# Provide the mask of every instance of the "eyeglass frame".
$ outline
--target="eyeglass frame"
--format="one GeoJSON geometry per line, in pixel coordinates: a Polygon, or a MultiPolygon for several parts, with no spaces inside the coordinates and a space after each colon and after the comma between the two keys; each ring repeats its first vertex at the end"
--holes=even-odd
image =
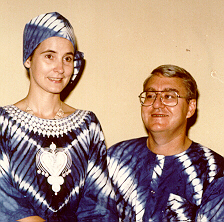
{"type": "Polygon", "coordinates": [[[146,106],[146,107],[150,106],[154,106],[153,105],[155,102],[157,98],[157,96],[160,92],[160,100],[162,104],[166,106],[173,107],[177,105],[178,104],[178,100],[179,98],[183,98],[189,100],[189,98],[187,97],[180,96],[176,91],[172,90],[170,91],[145,91],[141,92],[139,96],[138,95],[140,102],[140,103],[142,106],[146,106]],[[176,104],[171,106],[172,105],[168,105],[164,104],[163,99],[162,101],[161,93],[162,93],[164,92],[173,92],[175,93],[177,97],[177,101],[176,104]],[[146,92],[152,92],[156,94],[156,96],[152,104],[150,105],[145,105],[143,102],[142,104],[141,97],[142,99],[141,95],[144,93],[148,93],[146,92]]]}

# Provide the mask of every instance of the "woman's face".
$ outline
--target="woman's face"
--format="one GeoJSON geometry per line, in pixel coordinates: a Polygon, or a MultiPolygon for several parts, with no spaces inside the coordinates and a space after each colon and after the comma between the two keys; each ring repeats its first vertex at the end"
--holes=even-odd
{"type": "Polygon", "coordinates": [[[25,63],[25,67],[29,69],[30,77],[30,84],[31,90],[39,90],[44,91],[50,93],[58,94],[65,88],[69,81],[73,73],[74,67],[74,48],[71,42],[65,38],[57,37],[50,37],[39,44],[39,45],[35,50],[32,57],[28,58],[25,63]]]}

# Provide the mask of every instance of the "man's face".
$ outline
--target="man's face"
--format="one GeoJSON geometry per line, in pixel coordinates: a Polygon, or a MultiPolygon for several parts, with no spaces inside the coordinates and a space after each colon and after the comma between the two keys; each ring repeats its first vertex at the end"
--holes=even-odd
{"type": "MultiPolygon", "coordinates": [[[[160,94],[158,94],[156,99],[153,105],[149,106],[142,106],[141,111],[142,119],[149,133],[155,133],[166,132],[173,137],[175,137],[182,133],[186,131],[187,119],[191,117],[194,113],[196,109],[196,100],[192,100],[188,103],[185,98],[178,98],[178,105],[171,107],[167,106],[162,103],[160,98],[160,94]]],[[[152,76],[145,87],[145,91],[168,91],[173,90],[177,92],[181,97],[187,97],[187,91],[183,83],[182,79],[174,77],[165,77],[160,74],[152,76]]]]}

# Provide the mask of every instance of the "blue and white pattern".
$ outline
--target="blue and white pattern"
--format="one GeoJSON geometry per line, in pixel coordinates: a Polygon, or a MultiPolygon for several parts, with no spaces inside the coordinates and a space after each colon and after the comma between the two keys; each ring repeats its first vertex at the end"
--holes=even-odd
{"type": "Polygon", "coordinates": [[[13,221],[30,216],[37,215],[50,222],[57,221],[116,221],[116,207],[114,204],[114,195],[108,173],[106,158],[106,148],[104,140],[104,136],[99,122],[94,114],[90,111],[76,110],[71,116],[56,120],[41,119],[32,115],[22,111],[13,105],[0,108],[0,219],[4,218],[4,222],[13,221]]]}
{"type": "Polygon", "coordinates": [[[173,156],[156,155],[147,148],[147,137],[146,137],[121,142],[108,149],[108,167],[110,176],[115,189],[117,206],[119,214],[120,221],[154,221],[158,222],[167,221],[224,221],[224,158],[211,150],[194,142],[191,145],[188,150],[173,156]]]}

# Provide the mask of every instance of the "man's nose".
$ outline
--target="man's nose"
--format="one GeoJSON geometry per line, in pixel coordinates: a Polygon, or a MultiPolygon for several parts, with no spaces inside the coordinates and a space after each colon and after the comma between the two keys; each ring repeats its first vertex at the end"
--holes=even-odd
{"type": "Polygon", "coordinates": [[[164,107],[164,105],[162,101],[161,93],[157,93],[153,104],[153,107],[156,108],[164,107]]]}

